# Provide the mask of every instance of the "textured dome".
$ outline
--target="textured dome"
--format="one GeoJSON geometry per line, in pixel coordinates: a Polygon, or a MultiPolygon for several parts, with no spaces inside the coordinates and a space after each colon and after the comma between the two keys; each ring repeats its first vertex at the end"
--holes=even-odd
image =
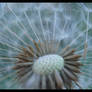
{"type": "Polygon", "coordinates": [[[33,71],[37,73],[38,74],[42,74],[43,75],[52,73],[56,70],[60,70],[59,71],[64,67],[64,62],[63,58],[57,55],[45,55],[47,56],[43,56],[38,59],[33,66],[33,71]]]}

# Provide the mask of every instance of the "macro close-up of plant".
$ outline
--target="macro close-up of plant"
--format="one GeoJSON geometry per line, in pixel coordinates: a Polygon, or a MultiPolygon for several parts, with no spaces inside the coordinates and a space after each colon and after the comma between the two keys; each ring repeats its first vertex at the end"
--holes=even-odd
{"type": "Polygon", "coordinates": [[[92,89],[92,35],[92,3],[0,3],[0,89],[92,89]]]}

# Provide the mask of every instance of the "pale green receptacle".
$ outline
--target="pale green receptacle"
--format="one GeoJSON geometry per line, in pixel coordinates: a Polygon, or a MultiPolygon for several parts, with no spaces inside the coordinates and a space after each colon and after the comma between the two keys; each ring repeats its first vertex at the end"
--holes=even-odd
{"type": "Polygon", "coordinates": [[[64,64],[64,60],[61,56],[52,54],[53,55],[47,55],[43,56],[36,60],[33,66],[33,71],[38,74],[45,75],[46,74],[50,74],[56,70],[60,70],[59,71],[63,68],[64,64]]]}

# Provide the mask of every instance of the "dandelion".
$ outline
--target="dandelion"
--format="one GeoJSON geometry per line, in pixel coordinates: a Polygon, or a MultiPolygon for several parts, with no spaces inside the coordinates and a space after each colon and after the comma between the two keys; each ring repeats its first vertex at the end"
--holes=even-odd
{"type": "Polygon", "coordinates": [[[92,52],[91,49],[92,40],[91,29],[91,20],[90,22],[91,12],[92,12],[86,4],[78,3],[74,4],[72,3],[64,4],[59,3],[53,4],[46,3],[48,4],[41,3],[43,4],[20,4],[22,3],[16,4],[11,4],[7,3],[9,4],[5,4],[5,8],[3,8],[2,12],[3,10],[2,16],[0,16],[0,85],[1,83],[0,88],[4,88],[31,89],[69,89],[80,88],[78,89],[92,88],[91,83],[92,85],[91,59],[92,52]]]}

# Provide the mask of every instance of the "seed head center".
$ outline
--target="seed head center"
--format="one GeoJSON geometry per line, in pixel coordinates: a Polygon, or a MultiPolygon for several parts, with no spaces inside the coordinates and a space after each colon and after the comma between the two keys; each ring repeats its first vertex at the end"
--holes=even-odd
{"type": "Polygon", "coordinates": [[[52,54],[50,55],[46,55],[38,58],[35,62],[33,66],[33,71],[38,74],[43,75],[50,74],[54,72],[56,70],[60,71],[63,67],[64,65],[64,60],[61,56],[52,54]]]}

